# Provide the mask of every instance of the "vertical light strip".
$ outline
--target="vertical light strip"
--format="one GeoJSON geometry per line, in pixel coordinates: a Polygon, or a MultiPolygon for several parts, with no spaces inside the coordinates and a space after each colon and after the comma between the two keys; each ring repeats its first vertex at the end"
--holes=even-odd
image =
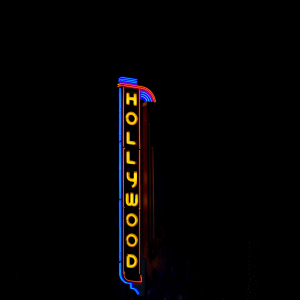
{"type": "Polygon", "coordinates": [[[122,191],[122,180],[121,182],[122,174],[122,112],[121,95],[121,88],[119,88],[119,200],[121,200],[122,194],[121,189],[122,191]]]}
{"type": "Polygon", "coordinates": [[[119,88],[119,143],[122,139],[122,111],[121,96],[121,88],[119,88]]]}
{"type": "Polygon", "coordinates": [[[120,140],[119,145],[119,200],[122,200],[122,143],[120,140]]]}
{"type": "Polygon", "coordinates": [[[152,192],[151,188],[152,186],[152,182],[151,169],[152,171],[151,164],[151,157],[150,138],[150,124],[148,124],[148,162],[148,169],[149,175],[148,182],[149,200],[150,203],[148,203],[149,213],[149,223],[151,224],[148,224],[149,230],[148,228],[149,234],[149,240],[151,243],[152,235],[153,235],[152,232],[152,192]]]}
{"type": "MultiPolygon", "coordinates": [[[[153,239],[154,241],[155,233],[155,226],[154,221],[155,223],[155,218],[154,201],[154,149],[153,147],[151,148],[152,152],[152,205],[153,209],[152,207],[153,221],[153,227],[152,231],[153,229],[152,235],[153,233],[153,239]]],[[[154,243],[156,242],[155,240],[154,243]]]]}
{"type": "Polygon", "coordinates": [[[141,274],[140,266],[141,254],[140,256],[141,241],[140,236],[141,220],[141,213],[140,215],[141,209],[141,188],[140,173],[141,175],[140,168],[140,159],[141,161],[140,156],[141,150],[139,150],[139,274],[141,274]]]}
{"type": "MultiPolygon", "coordinates": [[[[124,115],[124,95],[125,89],[123,86],[122,95],[122,114],[124,115]]],[[[125,147],[124,140],[124,117],[123,115],[122,117],[123,124],[122,133],[122,138],[123,144],[122,142],[123,148],[125,147]]]]}
{"type": "Polygon", "coordinates": [[[139,106],[138,105],[139,113],[139,245],[138,243],[139,249],[139,274],[141,274],[141,262],[140,264],[141,258],[140,252],[141,244],[140,236],[141,220],[140,212],[141,206],[141,199],[142,201],[141,192],[141,172],[140,168],[141,164],[140,154],[141,144],[141,136],[140,132],[141,122],[140,113],[141,109],[140,98],[140,90],[138,90],[139,96],[138,100],[139,106]]]}
{"type": "Polygon", "coordinates": [[[122,278],[121,273],[122,254],[121,243],[122,230],[121,227],[121,212],[122,204],[120,199],[119,202],[119,277],[122,278]]]}
{"type": "MultiPolygon", "coordinates": [[[[124,206],[125,208],[124,203],[124,173],[123,176],[123,186],[122,197],[123,195],[122,200],[122,223],[123,221],[122,225],[123,229],[122,236],[122,243],[123,249],[122,247],[123,251],[122,249],[123,255],[123,273],[125,276],[124,265],[125,262],[124,257],[124,206]]],[[[124,156],[125,158],[124,154],[125,150],[123,147],[123,171],[124,169],[124,156]]]]}
{"type": "Polygon", "coordinates": [[[141,149],[141,136],[140,131],[141,123],[140,119],[141,121],[140,116],[140,112],[141,108],[140,107],[140,90],[138,91],[139,93],[139,100],[138,98],[139,102],[139,149],[141,149]]]}
{"type": "Polygon", "coordinates": [[[121,269],[122,259],[122,250],[121,243],[122,233],[121,215],[122,195],[122,143],[121,139],[122,135],[122,113],[121,88],[119,88],[119,277],[122,278],[120,270],[121,269]]]}
{"type": "Polygon", "coordinates": [[[123,257],[122,259],[123,263],[122,264],[122,274],[125,278],[124,264],[125,263],[124,256],[124,156],[125,158],[124,153],[125,148],[124,141],[124,105],[124,93],[125,89],[123,86],[122,91],[122,126],[123,124],[122,131],[122,143],[123,147],[122,156],[122,184],[123,182],[122,189],[122,253],[123,257]]]}
{"type": "Polygon", "coordinates": [[[123,260],[122,267],[123,265],[122,273],[123,271],[123,275],[125,278],[124,263],[125,263],[124,256],[124,171],[124,156],[125,147],[124,140],[124,95],[125,89],[123,86],[122,95],[122,117],[123,123],[122,134],[123,140],[122,138],[123,143],[122,162],[123,166],[122,171],[123,182],[122,191],[122,244],[123,260]]]}

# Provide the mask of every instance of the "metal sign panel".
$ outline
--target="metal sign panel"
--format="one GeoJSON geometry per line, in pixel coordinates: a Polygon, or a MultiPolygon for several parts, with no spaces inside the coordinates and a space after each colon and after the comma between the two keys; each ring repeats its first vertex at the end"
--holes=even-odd
{"type": "Polygon", "coordinates": [[[141,284],[143,280],[141,269],[142,256],[141,251],[141,233],[142,235],[141,220],[142,194],[141,187],[143,173],[141,169],[142,151],[141,144],[142,140],[141,133],[141,101],[148,102],[156,102],[154,95],[150,90],[142,86],[137,85],[137,79],[125,77],[120,77],[118,86],[119,88],[119,277],[125,283],[130,284],[130,288],[134,290],[139,295],[140,291],[132,285],[141,284]]]}

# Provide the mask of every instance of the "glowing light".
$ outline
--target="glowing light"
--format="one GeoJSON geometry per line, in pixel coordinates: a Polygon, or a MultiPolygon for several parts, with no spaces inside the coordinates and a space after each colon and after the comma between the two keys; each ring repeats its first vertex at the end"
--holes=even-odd
{"type": "Polygon", "coordinates": [[[138,205],[138,194],[135,194],[135,202],[134,199],[134,193],[130,193],[130,202],[129,199],[129,193],[126,193],[126,203],[128,206],[132,206],[134,207],[138,205]]]}
{"type": "MultiPolygon", "coordinates": [[[[140,293],[138,289],[133,287],[132,283],[128,282],[124,277],[122,273],[122,244],[121,240],[122,234],[121,235],[122,229],[122,213],[121,215],[122,207],[122,200],[120,200],[119,203],[119,277],[124,284],[129,284],[129,288],[133,290],[138,294],[136,295],[140,295],[140,293]]],[[[142,274],[140,277],[140,284],[142,281],[142,274]]]]}
{"type": "Polygon", "coordinates": [[[122,112],[121,97],[121,89],[123,88],[119,88],[119,143],[122,139],[122,112]]]}
{"type": "Polygon", "coordinates": [[[137,85],[137,79],[126,77],[120,77],[118,85],[119,89],[119,276],[122,282],[129,285],[129,288],[134,290],[139,296],[140,294],[138,289],[133,287],[131,283],[143,283],[140,267],[140,248],[139,244],[140,238],[140,213],[141,215],[139,197],[141,180],[140,179],[141,174],[140,157],[141,148],[140,115],[140,103],[136,101],[142,100],[145,102],[157,102],[153,94],[149,89],[137,85]],[[126,145],[138,145],[139,153],[138,175],[136,171],[126,171],[126,178],[125,175],[125,169],[124,169],[126,161],[130,164],[137,163],[130,160],[130,152],[127,152],[126,145]],[[137,267],[140,275],[139,281],[126,279],[124,267],[131,268],[137,267]],[[124,122],[131,125],[139,124],[138,133],[138,137],[131,141],[130,138],[130,130],[125,133],[124,122]],[[130,186],[134,189],[137,185],[137,179],[139,179],[139,187],[137,193],[127,193],[125,196],[125,186],[124,184],[126,179],[133,184],[130,186]],[[138,234],[129,233],[125,239],[125,230],[126,222],[129,227],[138,226],[138,234]],[[128,254],[124,247],[126,244],[130,247],[138,246],[139,248],[138,255],[128,254]],[[132,112],[128,114],[124,113],[125,105],[129,105],[138,106],[138,112],[132,112]],[[126,206],[132,207],[134,206],[139,209],[139,213],[131,214],[127,215],[126,206]],[[135,89],[135,91],[126,90],[126,96],[125,93],[125,87],[135,89]],[[129,223],[129,218],[132,217],[130,220],[135,222],[129,223]],[[131,241],[130,238],[134,238],[134,242],[131,241]],[[136,94],[138,89],[139,95],[136,94]],[[133,94],[133,98],[129,96],[133,94]],[[133,100],[133,104],[129,102],[133,100]],[[135,121],[131,121],[133,117],[135,121]],[[133,174],[133,178],[129,177],[133,174]],[[133,265],[129,263],[133,261],[133,265]]]}
{"type": "Polygon", "coordinates": [[[152,102],[152,101],[151,97],[149,93],[145,91],[141,91],[140,94],[140,96],[141,100],[142,100],[146,102],[152,102]]]}
{"type": "Polygon", "coordinates": [[[130,158],[130,151],[126,151],[126,163],[129,164],[135,165],[136,163],[136,161],[131,161],[130,158]]]}
{"type": "Polygon", "coordinates": [[[138,217],[133,213],[129,213],[126,217],[126,224],[131,227],[135,227],[137,225],[138,221],[138,217]],[[133,217],[135,219],[134,223],[130,223],[129,220],[130,217],[133,217]]]}
{"type": "MultiPolygon", "coordinates": [[[[143,86],[136,85],[128,83],[118,83],[117,86],[120,87],[126,87],[130,88],[139,89],[141,93],[143,91],[145,92],[150,96],[151,100],[150,102],[156,102],[156,99],[153,93],[147,88],[143,86]]],[[[149,101],[144,100],[144,101],[149,102],[149,101]]]]}
{"type": "Polygon", "coordinates": [[[133,105],[136,106],[137,106],[137,95],[135,92],[134,94],[131,98],[129,94],[130,93],[126,93],[126,105],[130,105],[130,101],[133,101],[133,105]]]}
{"type": "Polygon", "coordinates": [[[135,145],[138,144],[134,141],[131,141],[130,138],[130,131],[126,131],[126,143],[130,145],[135,145]]]}
{"type": "Polygon", "coordinates": [[[138,79],[126,77],[120,77],[118,80],[119,83],[125,83],[136,84],[138,83],[138,79]]]}
{"type": "Polygon", "coordinates": [[[128,181],[133,182],[132,187],[132,188],[136,187],[137,183],[137,171],[134,171],[134,176],[132,179],[130,176],[130,172],[126,172],[126,177],[128,181]]]}
{"type": "Polygon", "coordinates": [[[126,244],[130,247],[135,247],[137,245],[138,241],[138,239],[136,235],[132,233],[131,233],[127,235],[126,240],[126,244]],[[132,245],[129,241],[130,236],[131,237],[134,238],[135,241],[132,245]]]}
{"type": "MultiPolygon", "coordinates": [[[[138,289],[134,287],[133,287],[132,283],[128,282],[124,277],[122,271],[122,267],[123,263],[122,258],[122,227],[122,221],[123,223],[122,216],[122,192],[123,188],[122,181],[123,183],[122,176],[123,172],[122,171],[123,160],[122,155],[122,122],[122,88],[119,88],[119,277],[121,281],[125,284],[129,284],[129,288],[135,291],[137,295],[141,295],[138,289]]],[[[142,275],[140,278],[140,282],[142,282],[142,275]]]]}
{"type": "Polygon", "coordinates": [[[133,112],[128,112],[125,117],[126,121],[129,125],[135,125],[137,123],[138,119],[137,115],[133,112]],[[130,121],[129,118],[129,116],[133,116],[134,117],[134,121],[130,121]]]}
{"type": "Polygon", "coordinates": [[[126,257],[126,264],[127,268],[132,268],[136,267],[138,261],[135,255],[131,254],[127,254],[126,257]],[[130,262],[130,259],[131,257],[134,261],[134,262],[131,266],[130,262]]]}

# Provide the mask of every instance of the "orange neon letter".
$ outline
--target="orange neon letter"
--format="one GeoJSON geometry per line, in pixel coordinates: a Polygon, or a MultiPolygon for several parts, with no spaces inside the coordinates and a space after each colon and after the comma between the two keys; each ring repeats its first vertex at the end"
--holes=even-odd
{"type": "Polygon", "coordinates": [[[130,178],[130,172],[126,172],[126,177],[128,181],[133,182],[132,187],[132,188],[136,187],[137,183],[137,171],[134,171],[134,177],[132,178],[130,178]]]}
{"type": "Polygon", "coordinates": [[[138,121],[138,116],[133,112],[128,112],[125,117],[126,121],[129,125],[135,125],[138,121]],[[129,120],[129,116],[133,116],[134,118],[134,120],[132,121],[129,120]]]}
{"type": "Polygon", "coordinates": [[[136,161],[131,161],[130,158],[130,151],[126,151],[126,163],[129,164],[135,165],[136,163],[136,161]]]}
{"type": "Polygon", "coordinates": [[[130,138],[130,132],[128,131],[126,131],[126,143],[130,145],[136,145],[136,142],[135,141],[131,141],[130,138]]]}
{"type": "Polygon", "coordinates": [[[128,268],[132,268],[136,267],[136,266],[138,262],[137,257],[135,255],[131,254],[127,254],[126,259],[126,267],[128,268]],[[130,262],[130,259],[131,257],[134,261],[134,262],[131,266],[130,262]]]}
{"type": "Polygon", "coordinates": [[[126,193],[126,203],[128,206],[132,206],[134,207],[138,205],[138,194],[135,194],[135,202],[134,199],[134,193],[130,193],[130,202],[129,199],[129,193],[126,193]]]}
{"type": "Polygon", "coordinates": [[[137,225],[138,221],[138,217],[133,213],[129,213],[126,217],[126,224],[131,227],[133,227],[137,225]],[[130,217],[133,217],[134,219],[134,223],[130,223],[129,220],[130,217]]]}
{"type": "Polygon", "coordinates": [[[137,245],[138,241],[138,239],[136,235],[132,233],[130,234],[128,234],[126,238],[126,244],[130,247],[135,247],[137,245]],[[130,237],[134,238],[134,240],[135,240],[133,244],[130,243],[129,240],[130,237]]]}
{"type": "Polygon", "coordinates": [[[132,102],[133,100],[133,105],[136,106],[137,106],[137,95],[138,94],[134,93],[133,97],[130,97],[129,93],[126,93],[126,105],[129,105],[131,100],[132,102]]]}

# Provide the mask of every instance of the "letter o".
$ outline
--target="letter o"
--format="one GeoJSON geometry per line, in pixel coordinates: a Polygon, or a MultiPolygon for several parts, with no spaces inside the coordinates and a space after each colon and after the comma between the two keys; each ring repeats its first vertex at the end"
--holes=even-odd
{"type": "Polygon", "coordinates": [[[138,239],[136,235],[132,233],[130,234],[128,234],[126,238],[126,244],[130,247],[135,247],[137,245],[138,241],[138,239]],[[132,245],[129,241],[129,238],[132,237],[136,240],[135,241],[132,245]]]}
{"type": "Polygon", "coordinates": [[[133,213],[129,213],[126,217],[126,222],[128,226],[133,227],[137,225],[138,221],[138,217],[133,213]],[[130,223],[129,220],[130,217],[133,217],[135,219],[134,223],[130,223]]]}
{"type": "Polygon", "coordinates": [[[135,125],[137,123],[138,119],[137,115],[133,112],[128,112],[125,117],[126,118],[126,122],[130,125],[135,125]],[[134,116],[134,121],[130,121],[129,118],[129,116],[132,116],[130,115],[134,116]]]}

